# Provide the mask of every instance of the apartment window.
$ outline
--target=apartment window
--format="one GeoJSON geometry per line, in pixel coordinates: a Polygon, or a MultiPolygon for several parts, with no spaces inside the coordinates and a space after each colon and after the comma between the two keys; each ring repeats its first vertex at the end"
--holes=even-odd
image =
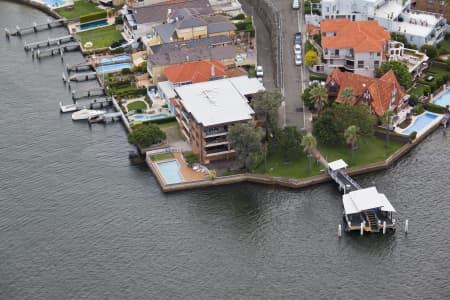
{"type": "Polygon", "coordinates": [[[334,62],[333,59],[330,59],[329,62],[330,65],[333,65],[334,62]]]}
{"type": "Polygon", "coordinates": [[[372,52],[370,52],[370,58],[373,58],[374,57],[374,53],[372,52]]]}
{"type": "Polygon", "coordinates": [[[379,61],[374,61],[374,66],[375,68],[379,68],[379,64],[380,66],[379,61]]]}
{"type": "Polygon", "coordinates": [[[380,52],[377,52],[377,53],[378,58],[381,54],[380,52]]]}
{"type": "Polygon", "coordinates": [[[358,61],[358,68],[364,68],[364,61],[358,61]]]}
{"type": "Polygon", "coordinates": [[[334,53],[335,55],[339,55],[339,49],[335,49],[334,53]]]}

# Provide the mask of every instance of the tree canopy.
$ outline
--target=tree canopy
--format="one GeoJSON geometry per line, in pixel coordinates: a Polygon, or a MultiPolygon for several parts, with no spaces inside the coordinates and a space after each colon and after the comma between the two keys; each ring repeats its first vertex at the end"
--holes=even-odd
{"type": "Polygon", "coordinates": [[[318,85],[313,87],[309,93],[310,95],[311,100],[319,115],[322,110],[328,103],[328,96],[326,88],[322,86],[318,85]]]}
{"type": "Polygon", "coordinates": [[[265,91],[254,95],[251,103],[256,114],[257,119],[264,122],[264,126],[266,130],[270,129],[275,130],[278,126],[278,111],[282,101],[282,95],[277,91],[265,91]]]}
{"type": "Polygon", "coordinates": [[[437,57],[438,55],[438,50],[435,46],[431,45],[423,45],[420,49],[420,51],[425,53],[429,58],[429,59],[433,59],[437,57]]]}
{"type": "Polygon", "coordinates": [[[412,77],[409,71],[407,66],[404,63],[396,61],[390,61],[382,64],[380,68],[376,70],[377,75],[381,77],[383,75],[389,71],[391,69],[392,69],[399,83],[405,90],[411,87],[412,83],[412,77]]]}
{"type": "Polygon", "coordinates": [[[128,134],[128,142],[131,144],[138,145],[143,147],[147,147],[160,142],[166,138],[166,135],[157,125],[150,123],[141,125],[134,128],[133,131],[128,134]]]}
{"type": "Polygon", "coordinates": [[[260,128],[255,128],[254,123],[238,123],[230,127],[227,138],[230,143],[232,148],[236,151],[238,161],[247,169],[254,163],[255,163],[258,156],[261,152],[261,140],[262,134],[260,128]]]}
{"type": "Polygon", "coordinates": [[[351,88],[348,87],[344,89],[341,94],[342,103],[345,104],[350,104],[355,98],[354,94],[354,90],[351,88]]]}
{"type": "Polygon", "coordinates": [[[323,112],[314,124],[313,133],[321,143],[328,144],[343,144],[344,138],[343,134],[346,128],[352,125],[358,126],[361,136],[370,136],[374,134],[375,125],[377,121],[375,116],[370,113],[368,106],[361,104],[354,106],[350,105],[334,104],[323,112]]]}
{"type": "Polygon", "coordinates": [[[318,58],[318,56],[317,52],[313,50],[310,50],[306,52],[305,59],[305,63],[309,66],[311,67],[312,66],[315,64],[318,58]]]}
{"type": "Polygon", "coordinates": [[[298,158],[302,151],[302,147],[301,143],[303,135],[296,127],[286,127],[282,129],[277,131],[276,131],[272,140],[270,149],[282,154],[286,161],[290,161],[298,158]]]}

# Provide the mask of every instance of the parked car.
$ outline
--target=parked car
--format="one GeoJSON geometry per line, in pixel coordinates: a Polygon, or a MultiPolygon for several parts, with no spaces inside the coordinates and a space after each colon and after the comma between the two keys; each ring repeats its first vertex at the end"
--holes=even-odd
{"type": "Polygon", "coordinates": [[[263,77],[264,73],[263,72],[263,66],[259,65],[256,67],[256,77],[263,77]]]}
{"type": "Polygon", "coordinates": [[[295,55],[295,65],[299,66],[300,65],[302,64],[302,60],[301,55],[295,55]]]}
{"type": "Polygon", "coordinates": [[[301,48],[300,44],[295,44],[294,47],[294,51],[295,55],[301,55],[301,48]]]}
{"type": "Polygon", "coordinates": [[[292,4],[292,8],[295,9],[299,9],[300,7],[300,5],[299,0],[293,0],[292,4]]]}
{"type": "Polygon", "coordinates": [[[301,34],[302,33],[299,32],[295,33],[294,38],[294,45],[298,44],[301,45],[301,34]]]}

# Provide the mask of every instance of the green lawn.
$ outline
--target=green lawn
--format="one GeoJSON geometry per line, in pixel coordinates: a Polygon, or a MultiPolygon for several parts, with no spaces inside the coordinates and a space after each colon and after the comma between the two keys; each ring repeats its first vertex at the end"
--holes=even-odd
{"type": "Polygon", "coordinates": [[[417,83],[412,89],[408,91],[409,94],[418,97],[422,96],[426,93],[424,93],[424,89],[427,87],[421,84],[417,83]]]}
{"type": "Polygon", "coordinates": [[[136,102],[129,103],[127,106],[128,111],[139,110],[146,110],[147,108],[147,106],[145,102],[143,101],[134,101],[136,102]]]}
{"type": "Polygon", "coordinates": [[[80,38],[82,46],[89,41],[93,43],[93,49],[100,48],[110,47],[112,43],[121,39],[122,39],[121,32],[115,28],[115,24],[110,26],[104,27],[97,29],[78,33],[78,37],[80,38]]]}
{"type": "MultiPolygon", "coordinates": [[[[293,178],[304,178],[309,176],[308,171],[308,162],[305,154],[302,154],[297,160],[291,161],[285,161],[282,155],[273,154],[269,156],[267,160],[267,171],[266,175],[278,177],[293,178]]],[[[320,174],[320,170],[325,168],[321,165],[315,165],[315,159],[311,157],[312,176],[320,174]]],[[[262,164],[255,170],[255,173],[264,174],[264,163],[260,163],[262,164]]]]}
{"type": "Polygon", "coordinates": [[[89,2],[86,0],[81,0],[77,1],[74,1],[74,8],[72,9],[64,8],[59,8],[55,10],[58,14],[67,19],[71,19],[78,18],[82,15],[88,14],[94,12],[101,11],[101,9],[97,8],[97,5],[89,2]]]}
{"type": "Polygon", "coordinates": [[[178,126],[178,122],[176,121],[171,121],[171,122],[159,124],[155,124],[161,129],[167,128],[174,127],[178,126]]]}
{"type": "Polygon", "coordinates": [[[150,157],[151,160],[154,161],[166,160],[167,159],[174,158],[173,154],[169,152],[170,153],[163,153],[152,155],[150,157]]]}
{"type": "Polygon", "coordinates": [[[350,167],[372,163],[384,160],[393,153],[400,148],[403,144],[398,142],[390,141],[390,146],[385,148],[385,140],[379,139],[374,137],[372,138],[361,138],[357,144],[357,150],[355,151],[354,162],[350,164],[351,156],[349,147],[344,145],[336,146],[319,145],[318,147],[323,156],[330,162],[335,160],[342,159],[348,163],[350,167]]]}
{"type": "Polygon", "coordinates": [[[450,39],[444,39],[443,41],[438,44],[438,51],[439,55],[446,54],[450,53],[450,39]]]}

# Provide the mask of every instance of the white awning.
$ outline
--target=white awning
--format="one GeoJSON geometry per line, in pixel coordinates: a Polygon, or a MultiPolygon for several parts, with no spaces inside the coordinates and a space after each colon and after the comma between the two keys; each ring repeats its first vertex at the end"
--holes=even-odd
{"type": "Polygon", "coordinates": [[[344,209],[346,214],[353,214],[357,213],[371,209],[380,208],[382,211],[395,212],[395,210],[389,201],[384,194],[378,193],[376,187],[367,188],[358,190],[343,195],[343,201],[344,209]]]}
{"type": "Polygon", "coordinates": [[[335,171],[340,169],[347,168],[348,165],[341,159],[334,161],[329,163],[328,166],[332,171],[335,171]]]}

